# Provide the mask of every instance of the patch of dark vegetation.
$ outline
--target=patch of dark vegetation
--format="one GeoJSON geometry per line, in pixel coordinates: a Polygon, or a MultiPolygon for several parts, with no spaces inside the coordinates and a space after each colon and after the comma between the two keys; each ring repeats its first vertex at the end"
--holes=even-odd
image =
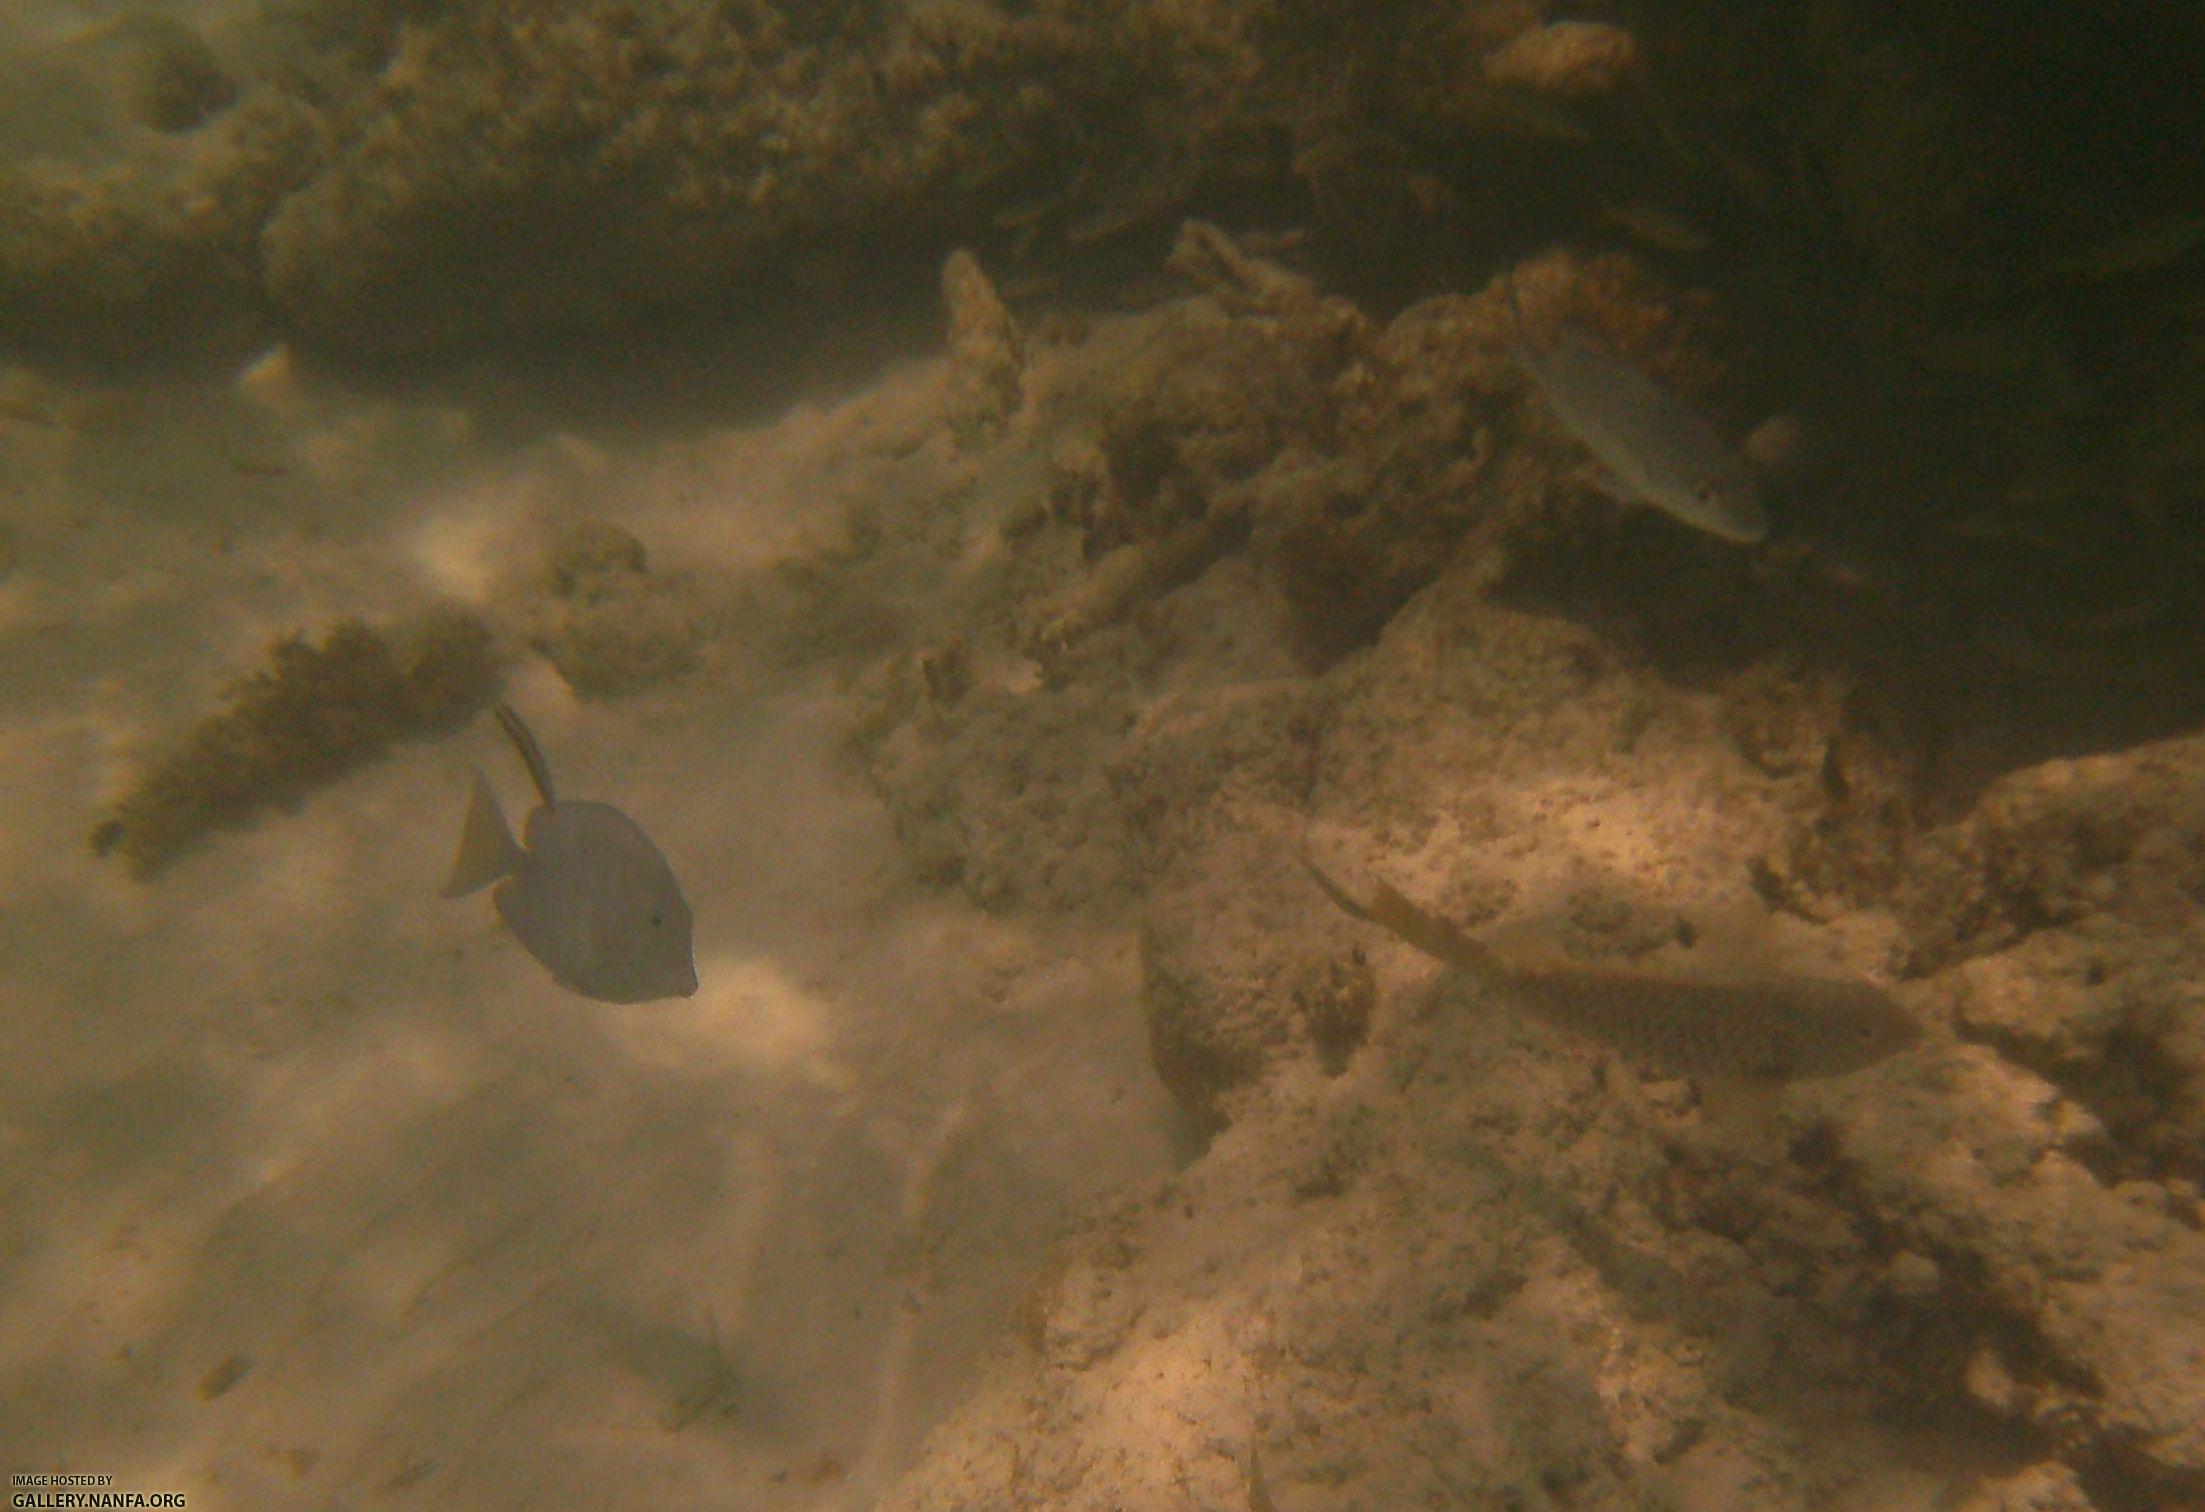
{"type": "Polygon", "coordinates": [[[95,852],[120,856],[139,879],[151,877],[217,830],[240,827],[264,809],[287,807],[387,750],[392,743],[457,727],[491,698],[496,672],[488,630],[468,611],[444,609],[396,640],[358,620],[342,621],[316,644],[299,633],[283,637],[271,648],[268,667],[244,678],[229,692],[226,709],[200,723],[143,774],[90,837],[95,852]]]}

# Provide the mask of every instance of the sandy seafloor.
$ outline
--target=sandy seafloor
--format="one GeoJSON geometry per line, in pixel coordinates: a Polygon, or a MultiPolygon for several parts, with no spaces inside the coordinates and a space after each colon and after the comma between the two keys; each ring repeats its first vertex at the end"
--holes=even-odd
{"type": "MultiPolygon", "coordinates": [[[[700,990],[693,1000],[614,1008],[568,995],[499,928],[487,898],[441,900],[472,764],[488,770],[519,821],[526,784],[490,722],[394,754],[141,882],[87,848],[88,827],[149,756],[206,713],[280,633],[450,595],[482,599],[541,524],[542,479],[571,471],[572,446],[475,444],[458,412],[278,386],[274,409],[232,387],[89,395],[0,420],[0,457],[23,561],[0,589],[0,1067],[0,1400],[0,1466],[113,1475],[126,1489],[185,1491],[194,1506],[353,1505],[409,1493],[439,1505],[865,1505],[970,1377],[1069,1209],[1167,1161],[1167,1100],[1145,1062],[1129,940],[1057,927],[1046,939],[909,880],[879,806],[836,753],[850,701],[827,678],[748,662],[617,701],[583,705],[538,661],[507,683],[549,752],[563,792],[617,801],[658,837],[694,902],[700,990]]],[[[589,511],[637,531],[669,573],[749,569],[817,543],[841,518],[817,503],[863,454],[834,408],[799,404],[775,422],[679,450],[671,466],[605,451],[591,466],[637,473],[589,511]]]]}

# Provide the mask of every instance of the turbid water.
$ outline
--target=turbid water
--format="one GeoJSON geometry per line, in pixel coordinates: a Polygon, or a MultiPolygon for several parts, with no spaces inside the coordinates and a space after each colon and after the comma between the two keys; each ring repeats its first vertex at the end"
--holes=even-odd
{"type": "Polygon", "coordinates": [[[588,2],[542,25],[511,0],[22,0],[0,9],[0,1393],[0,1461],[23,1498],[94,1488],[200,1506],[731,1506],[793,1512],[1510,1506],[2107,1512],[2205,1504],[2205,884],[2205,526],[2189,507],[2205,443],[2195,163],[2205,159],[2205,32],[2182,6],[1651,7],[1627,25],[1495,0],[1398,0],[1379,27],[1341,7],[588,2]],[[442,898],[457,837],[490,897],[442,898]],[[1313,884],[1287,834],[1358,887],[1313,884]]]}
{"type": "MultiPolygon", "coordinates": [[[[454,1506],[521,1496],[810,1507],[875,1491],[992,1349],[1055,1229],[1086,1194],[1165,1163],[1170,1121],[1141,1044],[1129,945],[1074,930],[1047,941],[912,880],[881,812],[840,754],[853,707],[830,674],[746,661],[733,682],[700,677],[612,703],[584,704],[540,661],[512,682],[556,760],[561,793],[606,793],[651,818],[695,905],[696,995],[622,1008],[556,986],[491,911],[439,898],[472,768],[501,754],[474,729],[416,742],[203,842],[144,881],[85,844],[93,820],[285,632],[452,596],[488,603],[531,574],[574,476],[570,446],[417,445],[453,418],[323,389],[296,428],[230,386],[156,400],[103,390],[107,430],[0,419],[0,451],[28,558],[0,591],[5,675],[0,1052],[28,1070],[5,1095],[0,1370],[9,1400],[0,1461],[17,1471],[83,1469],[229,1506],[426,1493],[454,1506]],[[204,456],[209,415],[282,463],[245,476],[204,456]],[[359,444],[324,472],[318,449],[349,429],[359,444]]],[[[919,374],[861,401],[590,466],[636,473],[600,511],[650,539],[665,571],[714,580],[811,547],[810,500],[863,459],[839,442],[933,391],[919,374]]]]}

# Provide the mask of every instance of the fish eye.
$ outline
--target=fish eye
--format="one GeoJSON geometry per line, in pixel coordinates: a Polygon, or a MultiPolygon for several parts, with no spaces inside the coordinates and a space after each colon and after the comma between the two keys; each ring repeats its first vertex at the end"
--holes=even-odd
{"type": "Polygon", "coordinates": [[[663,927],[664,919],[663,912],[654,909],[648,917],[650,924],[654,927],[663,927]]]}

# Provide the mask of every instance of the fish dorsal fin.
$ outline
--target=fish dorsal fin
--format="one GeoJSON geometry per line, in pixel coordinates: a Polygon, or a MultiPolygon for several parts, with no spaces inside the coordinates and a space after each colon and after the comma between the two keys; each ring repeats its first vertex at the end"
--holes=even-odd
{"type": "Polygon", "coordinates": [[[533,735],[511,706],[501,701],[494,706],[494,712],[501,726],[518,751],[546,808],[554,806],[553,788],[547,763],[533,735]]]}
{"type": "Polygon", "coordinates": [[[469,894],[515,871],[523,856],[480,769],[473,772],[473,789],[457,858],[441,895],[454,898],[469,894]]]}
{"type": "Polygon", "coordinates": [[[1326,873],[1305,853],[1297,853],[1300,863],[1330,900],[1350,917],[1380,927],[1440,963],[1466,971],[1489,984],[1507,985],[1512,979],[1506,967],[1486,948],[1454,925],[1421,908],[1385,881],[1373,878],[1368,902],[1359,901],[1326,873]]]}

